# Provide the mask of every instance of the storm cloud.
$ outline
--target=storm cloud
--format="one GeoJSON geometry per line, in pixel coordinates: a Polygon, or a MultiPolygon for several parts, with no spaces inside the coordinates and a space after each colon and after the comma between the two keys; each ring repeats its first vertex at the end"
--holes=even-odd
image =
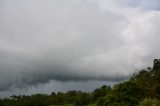
{"type": "Polygon", "coordinates": [[[147,1],[140,0],[142,3],[138,6],[131,6],[128,0],[128,4],[126,0],[122,3],[117,0],[113,1],[109,0],[92,0],[94,1],[86,0],[36,0],[26,0],[28,1],[20,0],[1,0],[0,3],[0,90],[3,91],[13,88],[23,88],[40,84],[45,84],[53,80],[65,82],[76,81],[87,81],[91,80],[106,81],[117,81],[125,79],[139,69],[152,65],[152,60],[159,57],[159,51],[158,47],[160,44],[159,40],[160,16],[160,12],[150,7],[155,6],[149,3],[145,6],[143,6],[147,1]],[[125,4],[126,8],[122,8],[123,4],[125,4]]]}

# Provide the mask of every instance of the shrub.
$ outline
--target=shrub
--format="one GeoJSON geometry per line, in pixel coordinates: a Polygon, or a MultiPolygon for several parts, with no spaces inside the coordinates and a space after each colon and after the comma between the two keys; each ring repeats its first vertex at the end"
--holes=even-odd
{"type": "Polygon", "coordinates": [[[140,106],[160,106],[160,101],[159,101],[156,99],[145,98],[141,103],[140,101],[140,106]]]}

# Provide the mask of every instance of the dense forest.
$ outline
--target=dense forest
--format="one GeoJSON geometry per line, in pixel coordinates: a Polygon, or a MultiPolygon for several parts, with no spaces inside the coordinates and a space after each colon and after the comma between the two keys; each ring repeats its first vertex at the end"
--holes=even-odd
{"type": "Polygon", "coordinates": [[[36,94],[28,96],[24,95],[20,95],[18,96],[14,95],[9,98],[0,99],[0,106],[160,106],[160,59],[155,59],[153,63],[153,68],[149,67],[145,69],[141,70],[137,73],[133,74],[129,80],[115,85],[112,87],[104,85],[101,87],[96,89],[92,92],[73,91],[69,91],[64,93],[63,92],[59,92],[57,93],[53,92],[50,94],[36,94]]]}

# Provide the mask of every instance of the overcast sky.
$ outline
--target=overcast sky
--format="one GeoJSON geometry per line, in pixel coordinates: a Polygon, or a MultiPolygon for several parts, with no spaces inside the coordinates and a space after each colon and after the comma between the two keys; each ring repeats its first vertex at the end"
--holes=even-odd
{"type": "Polygon", "coordinates": [[[13,94],[28,94],[40,92],[63,91],[76,89],[80,90],[89,91],[104,84],[112,85],[117,82],[125,80],[131,75],[141,69],[152,65],[153,58],[160,58],[160,48],[159,50],[160,42],[160,35],[159,37],[160,29],[160,0],[0,0],[0,96],[7,96],[13,94]]]}

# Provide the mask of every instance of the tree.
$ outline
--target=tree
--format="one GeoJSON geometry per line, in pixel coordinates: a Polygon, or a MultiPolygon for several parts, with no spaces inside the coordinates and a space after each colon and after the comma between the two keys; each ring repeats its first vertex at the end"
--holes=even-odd
{"type": "Polygon", "coordinates": [[[153,70],[155,79],[159,82],[160,82],[160,59],[155,59],[153,63],[153,70]]]}
{"type": "Polygon", "coordinates": [[[95,101],[102,97],[103,97],[107,95],[108,92],[108,94],[111,93],[111,87],[109,86],[104,85],[100,88],[98,88],[93,91],[93,101],[95,101]]]}

